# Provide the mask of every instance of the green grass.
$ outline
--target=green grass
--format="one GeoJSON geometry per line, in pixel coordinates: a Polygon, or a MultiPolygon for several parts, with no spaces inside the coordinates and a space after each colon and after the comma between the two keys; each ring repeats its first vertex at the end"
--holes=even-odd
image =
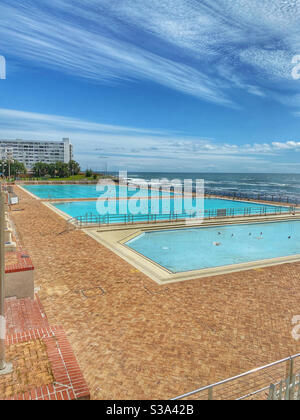
{"type": "Polygon", "coordinates": [[[85,180],[93,180],[93,177],[87,177],[84,175],[75,175],[71,176],[63,178],[56,177],[54,178],[44,178],[51,181],[72,181],[85,180]]]}
{"type": "Polygon", "coordinates": [[[95,179],[94,176],[88,177],[87,177],[84,175],[73,175],[75,176],[71,176],[64,178],[44,178],[51,181],[77,181],[82,180],[91,181],[99,179],[112,178],[111,176],[107,175],[108,176],[102,175],[97,175],[95,179]]]}
{"type": "Polygon", "coordinates": [[[96,181],[100,179],[110,179],[114,178],[110,175],[107,175],[97,174],[96,178],[93,177],[95,176],[87,177],[83,174],[78,174],[80,175],[75,175],[63,178],[55,177],[56,178],[42,177],[35,177],[22,179],[25,181],[96,181]]]}

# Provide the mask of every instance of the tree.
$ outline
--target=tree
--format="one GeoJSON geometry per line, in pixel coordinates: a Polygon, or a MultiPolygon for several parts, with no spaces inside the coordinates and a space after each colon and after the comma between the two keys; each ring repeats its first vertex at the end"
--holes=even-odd
{"type": "Polygon", "coordinates": [[[94,172],[90,169],[87,169],[85,173],[85,175],[87,178],[92,177],[93,173],[94,172]]]}
{"type": "Polygon", "coordinates": [[[5,162],[4,160],[0,160],[0,172],[3,176],[5,172],[5,162]]]}
{"type": "Polygon", "coordinates": [[[10,172],[11,176],[17,177],[20,174],[26,174],[27,171],[25,165],[21,162],[14,160],[14,162],[10,164],[10,172]]]}
{"type": "Polygon", "coordinates": [[[46,163],[42,162],[37,162],[33,167],[33,172],[35,177],[43,177],[47,175],[48,173],[48,165],[46,163]]]}
{"type": "Polygon", "coordinates": [[[59,161],[55,163],[56,169],[57,176],[60,178],[63,178],[68,177],[70,173],[69,172],[69,168],[68,164],[60,161],[59,161]]]}
{"type": "Polygon", "coordinates": [[[25,167],[23,163],[16,160],[11,161],[3,160],[1,161],[0,162],[0,171],[4,176],[8,177],[9,175],[13,177],[15,177],[22,173],[24,174],[27,172],[25,167]]]}
{"type": "Polygon", "coordinates": [[[70,160],[69,165],[68,163],[69,169],[69,171],[71,175],[78,175],[80,171],[80,167],[79,163],[73,160],[70,160]]]}
{"type": "Polygon", "coordinates": [[[47,175],[53,178],[57,177],[61,178],[65,178],[71,175],[77,175],[80,171],[80,167],[78,162],[72,160],[68,164],[61,161],[58,161],[55,163],[48,164],[43,162],[37,162],[33,168],[33,172],[36,177],[43,177],[47,175]]]}
{"type": "Polygon", "coordinates": [[[52,163],[48,165],[48,175],[52,178],[54,178],[56,175],[56,164],[52,163]]]}

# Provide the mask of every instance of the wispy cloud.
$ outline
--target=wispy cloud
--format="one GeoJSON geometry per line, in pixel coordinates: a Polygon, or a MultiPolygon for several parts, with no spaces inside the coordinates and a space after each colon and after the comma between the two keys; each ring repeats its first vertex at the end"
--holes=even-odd
{"type": "Polygon", "coordinates": [[[164,131],[140,129],[138,128],[95,123],[73,118],[64,117],[55,115],[44,114],[0,108],[0,118],[3,119],[2,123],[11,127],[14,125],[18,125],[26,130],[26,125],[29,124],[33,128],[37,126],[41,122],[43,126],[56,127],[62,127],[67,130],[70,129],[73,131],[78,130],[101,133],[109,132],[125,133],[135,134],[139,133],[155,135],[163,135],[168,133],[164,131]]]}
{"type": "MultiPolygon", "coordinates": [[[[149,80],[184,93],[222,104],[233,105],[229,98],[224,95],[221,88],[221,81],[210,79],[206,74],[199,70],[179,61],[173,60],[146,49],[141,48],[133,42],[122,40],[120,31],[118,39],[113,33],[104,30],[102,23],[107,28],[107,17],[103,17],[102,13],[87,14],[84,3],[80,14],[87,17],[92,23],[97,17],[98,23],[91,26],[87,23],[71,17],[70,4],[57,0],[51,1],[46,9],[46,0],[42,6],[33,6],[29,3],[21,6],[11,6],[5,1],[0,6],[0,13],[2,17],[0,24],[1,45],[4,52],[26,60],[77,76],[104,82],[117,82],[125,79],[136,80],[149,80]],[[56,14],[58,8],[65,12],[62,16],[56,14]],[[65,13],[70,15],[67,19],[65,13]]],[[[113,17],[110,25],[114,25],[113,17]]]]}
{"type": "Polygon", "coordinates": [[[2,0],[0,6],[0,53],[37,66],[43,66],[69,74],[103,83],[122,83],[126,81],[147,80],[204,100],[227,106],[235,106],[231,88],[243,89],[251,95],[264,96],[288,84],[298,90],[298,85],[291,78],[292,56],[300,51],[300,2],[296,0],[285,1],[281,0],[214,0],[204,0],[200,2],[193,0],[123,0],[117,3],[110,0],[78,0],[74,2],[70,0],[28,0],[21,2],[2,0]]]}
{"type": "Polygon", "coordinates": [[[160,131],[131,127],[109,125],[62,116],[42,114],[6,109],[0,109],[0,138],[12,139],[19,138],[30,140],[58,140],[64,137],[70,137],[75,147],[75,156],[83,166],[91,166],[98,169],[107,161],[112,169],[145,170],[160,169],[167,166],[169,170],[183,171],[230,170],[234,167],[236,171],[247,171],[247,167],[251,168],[255,166],[262,171],[272,167],[274,160],[280,162],[288,152],[300,152],[300,141],[292,140],[284,142],[280,141],[239,145],[230,142],[219,144],[212,139],[193,137],[169,131],[160,131]]]}

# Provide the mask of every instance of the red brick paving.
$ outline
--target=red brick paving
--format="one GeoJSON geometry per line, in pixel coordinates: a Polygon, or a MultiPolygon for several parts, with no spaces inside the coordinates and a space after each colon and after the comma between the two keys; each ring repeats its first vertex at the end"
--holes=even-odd
{"type": "Polygon", "coordinates": [[[12,273],[22,271],[29,271],[34,270],[34,267],[31,260],[30,256],[23,250],[19,250],[15,252],[10,252],[6,253],[5,273],[12,273]]]}
{"type": "Polygon", "coordinates": [[[46,349],[52,372],[54,378],[54,382],[43,386],[31,389],[24,393],[8,398],[11,400],[72,400],[89,399],[89,391],[73,352],[67,339],[64,330],[60,327],[47,327],[25,331],[7,337],[7,345],[32,341],[40,340],[46,345],[46,349]]]}
{"type": "Polygon", "coordinates": [[[62,325],[66,332],[88,385],[93,399],[132,399],[169,398],[300,352],[300,344],[292,338],[292,316],[300,314],[300,263],[288,264],[172,284],[167,287],[159,286],[143,274],[81,231],[65,232],[65,221],[41,203],[22,191],[17,191],[24,211],[11,213],[24,246],[28,249],[36,269],[36,285],[40,287],[39,296],[52,325],[62,325]],[[87,296],[82,293],[83,290],[91,289],[87,296]],[[100,286],[104,293],[96,293],[100,286]]]}
{"type": "Polygon", "coordinates": [[[49,326],[47,318],[41,307],[39,305],[38,301],[34,301],[30,298],[24,299],[9,298],[5,300],[6,319],[7,325],[7,334],[10,335],[17,333],[21,333],[22,331],[47,327],[49,326]]]}
{"type": "MultiPolygon", "coordinates": [[[[46,346],[46,350],[54,381],[45,385],[28,389],[28,391],[8,398],[18,400],[60,400],[89,399],[89,391],[69,342],[62,327],[50,327],[45,313],[37,296],[35,300],[10,298],[5,301],[7,329],[6,344],[9,352],[10,346],[16,345],[23,343],[35,343],[38,339],[46,346]]],[[[7,384],[12,387],[17,378],[12,379],[9,374],[1,380],[7,380],[7,384]]],[[[25,366],[21,371],[23,375],[27,375],[25,366]]],[[[2,395],[0,394],[0,399],[7,399],[2,395]]],[[[19,354],[14,354],[17,359],[19,354]]],[[[38,369],[38,367],[34,366],[31,368],[38,369]]],[[[40,375],[45,377],[45,373],[40,375]]]]}

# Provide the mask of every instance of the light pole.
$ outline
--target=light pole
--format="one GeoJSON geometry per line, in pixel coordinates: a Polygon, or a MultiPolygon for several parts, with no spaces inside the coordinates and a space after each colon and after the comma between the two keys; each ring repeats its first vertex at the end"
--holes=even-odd
{"type": "Polygon", "coordinates": [[[1,173],[2,177],[4,177],[5,169],[5,150],[1,148],[0,151],[1,167],[1,173]]]}
{"type": "Polygon", "coordinates": [[[6,156],[8,163],[8,178],[10,181],[11,171],[11,163],[14,163],[13,157],[13,153],[11,149],[7,149],[6,152],[6,156]]]}
{"type": "MultiPolygon", "coordinates": [[[[104,168],[105,167],[104,175],[106,175],[107,177],[108,173],[108,164],[107,160],[105,162],[104,168]]],[[[103,160],[108,159],[110,158],[106,156],[99,156],[99,159],[103,159],[103,160]]]]}
{"type": "Polygon", "coordinates": [[[0,184],[0,376],[3,375],[8,374],[12,372],[12,363],[6,363],[5,350],[6,331],[5,308],[5,237],[4,229],[5,219],[5,195],[2,189],[2,184],[0,184]]]}
{"type": "Polygon", "coordinates": [[[8,168],[8,179],[10,179],[11,171],[11,163],[14,163],[13,157],[13,153],[12,149],[7,148],[1,150],[1,151],[2,171],[5,172],[5,168],[7,164],[8,168]]]}

